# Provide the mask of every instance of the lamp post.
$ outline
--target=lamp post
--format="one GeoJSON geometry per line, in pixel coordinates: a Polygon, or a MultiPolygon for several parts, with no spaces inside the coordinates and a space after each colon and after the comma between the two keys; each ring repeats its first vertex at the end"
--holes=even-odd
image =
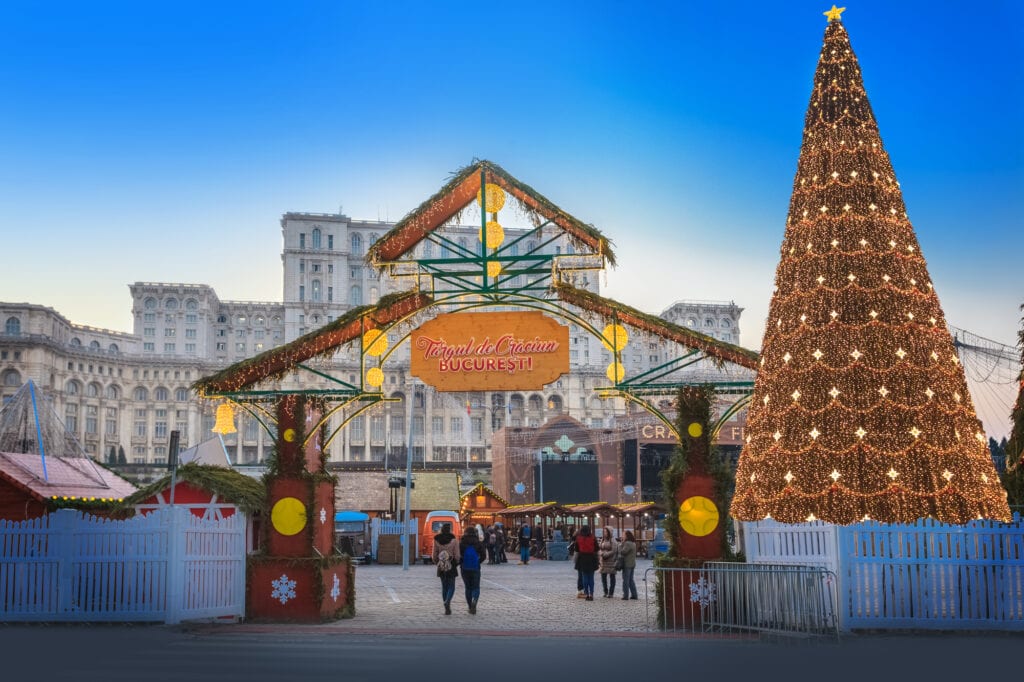
{"type": "Polygon", "coordinates": [[[543,488],[543,469],[544,455],[543,451],[538,451],[539,469],[539,493],[540,499],[537,501],[542,504],[545,502],[543,488]]]}
{"type": "MultiPolygon", "coordinates": [[[[403,570],[408,570],[409,566],[410,536],[409,528],[412,479],[412,460],[413,444],[412,413],[413,399],[407,398],[407,418],[406,422],[407,436],[405,503],[403,534],[404,538],[403,549],[403,570]]],[[[416,382],[413,381],[410,393],[414,399],[416,388],[416,382]]]]}

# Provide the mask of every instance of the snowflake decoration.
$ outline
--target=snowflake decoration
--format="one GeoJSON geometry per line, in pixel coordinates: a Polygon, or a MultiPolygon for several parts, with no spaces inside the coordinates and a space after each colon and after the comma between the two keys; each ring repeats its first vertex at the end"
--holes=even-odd
{"type": "Polygon", "coordinates": [[[326,523],[327,515],[326,509],[322,507],[319,513],[319,518],[322,525],[326,523]]]}
{"type": "Polygon", "coordinates": [[[717,601],[717,588],[715,584],[709,582],[702,576],[694,583],[690,583],[689,587],[690,591],[690,602],[699,603],[701,607],[707,607],[709,604],[717,601]]]}
{"type": "Polygon", "coordinates": [[[331,590],[330,595],[336,603],[340,594],[340,582],[337,574],[335,573],[333,576],[333,585],[331,590]]]}
{"type": "Polygon", "coordinates": [[[280,578],[272,581],[273,590],[271,596],[274,599],[278,599],[282,605],[296,597],[295,587],[297,582],[288,578],[286,574],[282,574],[280,578]]]}

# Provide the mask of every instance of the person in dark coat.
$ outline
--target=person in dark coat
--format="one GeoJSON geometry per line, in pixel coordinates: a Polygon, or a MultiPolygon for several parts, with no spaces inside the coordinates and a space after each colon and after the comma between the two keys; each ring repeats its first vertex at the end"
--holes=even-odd
{"type": "Polygon", "coordinates": [[[485,547],[478,538],[476,530],[468,525],[459,543],[459,550],[461,558],[461,571],[469,613],[475,615],[480,594],[481,565],[486,555],[485,547]]]}
{"type": "Polygon", "coordinates": [[[577,557],[576,562],[577,568],[582,576],[582,584],[585,600],[593,602],[594,584],[594,575],[599,566],[598,549],[596,539],[592,534],[589,526],[584,525],[580,529],[575,540],[577,557]]]}
{"type": "Polygon", "coordinates": [[[446,615],[451,615],[450,604],[455,592],[455,581],[458,574],[457,568],[461,555],[459,542],[452,532],[450,523],[443,523],[441,532],[436,535],[433,542],[432,557],[433,563],[438,566],[437,574],[441,581],[443,602],[446,615]],[[446,571],[439,563],[444,553],[448,566],[446,571]]]}

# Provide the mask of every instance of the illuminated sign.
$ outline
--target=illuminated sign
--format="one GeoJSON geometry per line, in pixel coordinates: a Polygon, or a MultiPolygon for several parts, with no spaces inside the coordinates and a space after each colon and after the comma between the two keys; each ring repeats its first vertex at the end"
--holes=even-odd
{"type": "Polygon", "coordinates": [[[569,371],[569,329],[539,312],[503,312],[499,313],[455,313],[442,315],[425,323],[411,334],[411,373],[439,391],[483,391],[538,390],[569,371]]]}

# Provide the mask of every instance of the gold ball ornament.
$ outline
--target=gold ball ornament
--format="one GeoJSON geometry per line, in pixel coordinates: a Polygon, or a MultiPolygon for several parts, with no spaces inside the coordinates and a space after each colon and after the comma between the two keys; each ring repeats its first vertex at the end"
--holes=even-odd
{"type": "Polygon", "coordinates": [[[282,535],[291,536],[300,532],[306,525],[307,519],[305,507],[301,501],[293,497],[283,497],[273,505],[271,513],[271,521],[275,530],[282,535]]]}
{"type": "Polygon", "coordinates": [[[687,499],[680,505],[678,514],[681,527],[687,534],[699,537],[705,536],[713,532],[718,525],[720,516],[717,508],[713,501],[703,496],[694,496],[687,499]]]}
{"type": "MultiPolygon", "coordinates": [[[[488,221],[486,224],[486,247],[490,249],[494,249],[501,245],[505,237],[504,228],[496,221],[488,221]]],[[[482,228],[478,233],[478,239],[484,242],[484,231],[482,228]]]]}
{"type": "Polygon", "coordinates": [[[488,276],[492,278],[496,278],[502,271],[502,267],[500,263],[495,261],[491,261],[487,263],[487,272],[488,276]]]}
{"type": "Polygon", "coordinates": [[[699,438],[703,433],[703,428],[701,424],[697,422],[693,422],[687,426],[687,431],[690,436],[694,438],[699,438]]]}
{"type": "Polygon", "coordinates": [[[621,382],[625,376],[625,369],[621,362],[616,361],[608,365],[606,371],[606,375],[611,382],[616,383],[621,382]]]}
{"type": "Polygon", "coordinates": [[[362,340],[363,351],[367,354],[374,357],[379,356],[387,350],[388,346],[388,340],[386,334],[382,331],[378,329],[371,329],[364,333],[362,340]]]}
{"type": "MultiPolygon", "coordinates": [[[[489,213],[499,212],[504,205],[506,197],[504,190],[500,186],[490,183],[486,183],[486,205],[485,210],[489,213]]],[[[483,208],[483,191],[478,189],[477,197],[477,201],[483,208]]]]}
{"type": "Polygon", "coordinates": [[[285,441],[290,443],[294,441],[296,437],[296,432],[293,428],[288,428],[283,432],[282,436],[285,441]]]}
{"type": "Polygon", "coordinates": [[[628,342],[628,332],[623,326],[615,324],[608,324],[602,332],[602,343],[605,348],[614,352],[618,352],[624,349],[628,342]]]}
{"type": "Polygon", "coordinates": [[[376,387],[380,387],[384,381],[384,375],[382,370],[377,367],[371,367],[366,374],[366,383],[371,386],[376,387]]]}

